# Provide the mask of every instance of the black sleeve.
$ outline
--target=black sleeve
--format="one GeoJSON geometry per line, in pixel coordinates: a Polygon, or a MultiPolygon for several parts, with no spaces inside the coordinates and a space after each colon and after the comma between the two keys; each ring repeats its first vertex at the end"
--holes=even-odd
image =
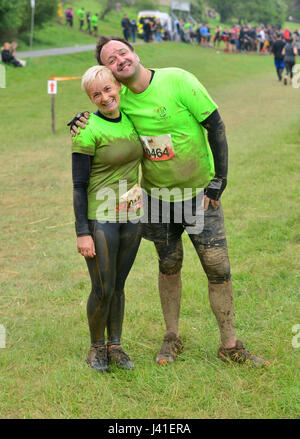
{"type": "Polygon", "coordinates": [[[87,214],[88,210],[88,205],[87,190],[89,183],[90,173],[93,157],[85,154],[77,153],[72,153],[72,168],[73,190],[73,204],[75,216],[75,225],[76,233],[77,237],[91,235],[88,225],[88,218],[87,214]]]}
{"type": "Polygon", "coordinates": [[[228,146],[225,131],[225,126],[217,109],[209,117],[204,120],[201,124],[208,132],[208,138],[210,146],[214,159],[215,173],[216,177],[223,178],[227,178],[228,168],[228,146]]]}

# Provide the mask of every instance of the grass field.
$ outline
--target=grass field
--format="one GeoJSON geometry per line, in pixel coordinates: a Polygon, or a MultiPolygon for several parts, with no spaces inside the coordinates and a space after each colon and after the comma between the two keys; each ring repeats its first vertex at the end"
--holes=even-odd
{"type": "Polygon", "coordinates": [[[6,348],[0,349],[0,418],[136,418],[140,419],[243,418],[300,418],[300,390],[299,379],[300,349],[292,346],[292,327],[300,322],[299,285],[299,112],[300,90],[277,83],[272,57],[225,55],[177,43],[136,46],[144,65],[151,67],[178,66],[194,72],[207,88],[217,103],[226,124],[230,150],[229,184],[223,196],[223,200],[235,295],[236,331],[251,351],[271,361],[272,366],[265,371],[224,364],[215,357],[220,342],[217,326],[209,305],[206,279],[188,237],[184,237],[183,291],[180,330],[185,346],[184,352],[172,366],[163,369],[152,361],[160,346],[164,331],[156,281],[158,269],[154,248],[151,243],[143,241],[127,283],[127,304],[122,343],[136,364],[133,372],[115,370],[103,377],[87,367],[84,360],[89,346],[89,337],[85,310],[90,284],[84,260],[77,253],[73,221],[70,144],[66,123],[78,110],[93,108],[81,90],[79,81],[59,82],[56,100],[57,135],[51,133],[50,98],[47,94],[47,81],[51,75],[78,76],[95,63],[92,52],[31,60],[25,69],[7,69],[7,89],[0,89],[1,124],[0,141],[1,226],[0,267],[1,286],[0,322],[7,330],[6,348]]]}

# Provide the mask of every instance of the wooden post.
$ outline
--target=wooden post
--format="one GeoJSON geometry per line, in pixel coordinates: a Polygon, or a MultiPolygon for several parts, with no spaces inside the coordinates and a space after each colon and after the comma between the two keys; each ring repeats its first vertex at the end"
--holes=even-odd
{"type": "Polygon", "coordinates": [[[51,106],[52,122],[52,133],[55,134],[55,94],[52,94],[51,97],[51,106]]]}

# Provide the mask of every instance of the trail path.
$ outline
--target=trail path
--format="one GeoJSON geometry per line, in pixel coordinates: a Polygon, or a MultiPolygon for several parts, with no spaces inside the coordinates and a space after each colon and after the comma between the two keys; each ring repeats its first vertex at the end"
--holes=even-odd
{"type": "MultiPolygon", "coordinates": [[[[27,51],[21,52],[17,52],[17,57],[20,58],[30,58],[47,56],[51,56],[67,54],[76,53],[87,51],[91,51],[95,50],[96,44],[96,43],[91,45],[75,46],[73,47],[55,48],[39,50],[27,51]]],[[[130,44],[136,45],[140,44],[144,44],[144,42],[142,41],[138,41],[130,44]]]]}

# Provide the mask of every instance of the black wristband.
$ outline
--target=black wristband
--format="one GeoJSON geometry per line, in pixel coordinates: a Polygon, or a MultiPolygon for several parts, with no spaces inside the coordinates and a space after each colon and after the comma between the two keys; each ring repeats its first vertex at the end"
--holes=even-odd
{"type": "Polygon", "coordinates": [[[84,113],[89,112],[87,111],[79,113],[68,123],[67,122],[67,126],[71,127],[70,128],[70,132],[72,130],[74,125],[76,125],[76,122],[82,117],[84,117],[84,113]]]}
{"type": "Polygon", "coordinates": [[[210,182],[209,185],[205,188],[204,193],[208,198],[215,200],[219,200],[222,194],[222,193],[226,187],[227,183],[227,178],[223,177],[219,177],[215,176],[210,182]]]}

